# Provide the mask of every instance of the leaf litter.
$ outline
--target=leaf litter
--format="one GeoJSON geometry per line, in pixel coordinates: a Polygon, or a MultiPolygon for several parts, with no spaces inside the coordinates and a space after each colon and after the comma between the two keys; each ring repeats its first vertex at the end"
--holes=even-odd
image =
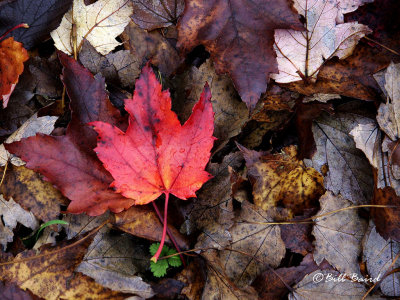
{"type": "Polygon", "coordinates": [[[396,33],[398,4],[385,0],[335,0],[243,2],[239,1],[123,1],[43,0],[32,6],[31,0],[7,0],[0,4],[0,26],[5,31],[26,21],[30,28],[17,28],[5,37],[30,51],[17,63],[19,71],[9,78],[0,59],[0,85],[5,91],[7,108],[0,108],[1,181],[0,262],[0,294],[17,296],[24,292],[46,299],[75,299],[83,297],[101,299],[176,298],[203,299],[321,299],[329,295],[341,299],[374,299],[399,296],[400,158],[397,109],[399,89],[399,45],[396,33]],[[27,239],[40,225],[52,220],[56,223],[40,231],[38,240],[27,239]],[[362,279],[379,279],[377,283],[350,279],[355,276],[362,279]],[[160,208],[162,199],[171,207],[160,208]]]}

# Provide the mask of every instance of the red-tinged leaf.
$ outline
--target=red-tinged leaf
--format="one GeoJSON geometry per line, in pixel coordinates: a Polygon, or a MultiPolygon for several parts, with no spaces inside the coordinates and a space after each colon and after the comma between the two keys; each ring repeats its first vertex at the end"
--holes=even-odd
{"type": "Polygon", "coordinates": [[[3,102],[3,108],[6,108],[9,98],[15,87],[18,81],[19,76],[22,74],[24,67],[23,63],[29,58],[27,51],[23,48],[22,43],[16,41],[15,42],[13,36],[4,40],[0,44],[0,98],[3,102]]]}
{"type": "Polygon", "coordinates": [[[19,156],[27,163],[27,167],[42,174],[52,183],[68,198],[72,201],[67,210],[73,213],[80,213],[85,212],[90,215],[99,215],[109,209],[115,212],[119,212],[133,204],[133,200],[125,198],[109,189],[109,185],[112,181],[111,175],[105,170],[93,151],[96,133],[89,127],[85,127],[84,124],[91,121],[103,120],[118,126],[122,121],[119,112],[109,103],[108,96],[104,89],[104,77],[94,76],[77,62],[64,54],[60,53],[59,57],[64,67],[63,80],[68,94],[71,100],[72,118],[65,136],[58,136],[38,135],[10,144],[5,145],[8,151],[19,156]]]}
{"type": "Polygon", "coordinates": [[[184,13],[178,24],[179,36],[178,46],[186,53],[199,44],[203,44],[210,53],[214,61],[218,74],[229,73],[242,99],[250,109],[254,108],[261,94],[266,90],[269,74],[277,71],[276,55],[273,50],[274,36],[274,29],[291,29],[302,30],[303,27],[295,10],[291,8],[289,1],[283,0],[230,1],[226,0],[220,1],[186,0],[184,13]]]}
{"type": "Polygon", "coordinates": [[[131,199],[135,199],[135,204],[146,204],[156,199],[163,193],[170,193],[181,199],[185,199],[196,196],[195,192],[212,176],[204,170],[209,158],[214,139],[212,135],[214,127],[214,115],[212,109],[210,88],[206,85],[199,101],[193,109],[193,113],[186,123],[182,127],[175,113],[171,109],[171,99],[168,91],[162,91],[161,86],[148,64],[142,71],[140,78],[136,82],[136,87],[133,98],[125,100],[125,108],[130,114],[128,129],[125,133],[115,126],[102,122],[91,122],[100,137],[95,151],[107,170],[111,173],[115,180],[112,184],[116,191],[131,199]]]}
{"type": "Polygon", "coordinates": [[[97,147],[94,149],[105,167],[115,179],[111,185],[116,191],[133,200],[136,204],[146,204],[165,194],[164,230],[159,250],[153,258],[156,261],[161,251],[165,239],[168,199],[170,193],[183,200],[192,197],[196,197],[195,192],[212,176],[204,170],[210,156],[210,151],[213,145],[214,115],[211,102],[211,93],[207,83],[198,103],[194,106],[192,114],[185,124],[181,125],[175,113],[171,111],[171,101],[169,91],[162,91],[162,87],[148,64],[143,69],[140,77],[136,82],[133,98],[125,100],[125,108],[130,115],[129,120],[129,126],[126,132],[110,124],[102,122],[94,122],[90,123],[99,134],[97,147]]]}

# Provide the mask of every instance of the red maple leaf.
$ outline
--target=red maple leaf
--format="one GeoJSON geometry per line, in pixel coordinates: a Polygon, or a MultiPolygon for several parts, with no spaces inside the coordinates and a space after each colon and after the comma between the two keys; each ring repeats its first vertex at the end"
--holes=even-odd
{"type": "Polygon", "coordinates": [[[129,126],[125,133],[115,126],[99,121],[90,123],[98,133],[98,143],[95,151],[107,170],[112,174],[114,180],[111,185],[116,191],[128,198],[134,199],[135,204],[147,204],[165,193],[164,229],[159,250],[152,259],[156,262],[164,243],[166,230],[168,201],[170,193],[183,200],[196,196],[195,192],[212,176],[204,170],[209,160],[211,149],[213,145],[214,115],[211,102],[211,91],[206,83],[198,103],[194,106],[192,114],[185,124],[181,125],[176,115],[171,109],[171,98],[168,90],[162,92],[162,88],[150,66],[146,65],[143,69],[140,77],[136,82],[133,98],[125,100],[125,108],[130,115],[129,120],[129,126]]]}

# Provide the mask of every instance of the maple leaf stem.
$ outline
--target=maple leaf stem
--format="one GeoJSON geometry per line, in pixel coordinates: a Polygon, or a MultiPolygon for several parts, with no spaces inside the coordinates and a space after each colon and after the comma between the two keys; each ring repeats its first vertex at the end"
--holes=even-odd
{"type": "Polygon", "coordinates": [[[162,251],[164,245],[167,229],[167,218],[168,206],[169,196],[169,192],[165,192],[165,199],[164,216],[164,220],[162,237],[160,243],[159,247],[156,253],[151,259],[154,263],[156,263],[162,251]]]}
{"type": "MultiPolygon", "coordinates": [[[[169,229],[168,230],[168,226],[166,230],[166,231],[176,249],[179,254],[181,260],[184,266],[185,268],[186,266],[186,264],[182,254],[180,248],[175,239],[173,235],[169,229]]],[[[153,206],[153,207],[157,214],[162,224],[164,224],[164,220],[155,202],[155,201],[152,202],[153,206]]]]}
{"type": "Polygon", "coordinates": [[[20,23],[22,24],[19,24],[5,32],[4,34],[0,36],[0,40],[1,40],[5,37],[11,32],[17,29],[22,27],[25,28],[29,28],[29,25],[25,23],[20,23]]]}

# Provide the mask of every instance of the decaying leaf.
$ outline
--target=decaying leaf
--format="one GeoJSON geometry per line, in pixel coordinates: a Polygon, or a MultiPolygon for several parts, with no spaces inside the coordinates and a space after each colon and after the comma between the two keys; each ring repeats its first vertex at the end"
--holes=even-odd
{"type": "MultiPolygon", "coordinates": [[[[327,278],[332,278],[336,279],[340,277],[340,273],[334,270],[317,270],[305,276],[299,283],[294,286],[295,291],[289,295],[289,300],[316,300],[322,297],[327,297],[340,300],[359,300],[364,296],[367,290],[365,286],[361,283],[345,280],[342,282],[326,279],[327,278]]],[[[367,296],[366,300],[379,299],[379,297],[367,296]]]]}
{"type": "Polygon", "coordinates": [[[155,0],[132,0],[133,8],[133,13],[132,18],[135,23],[143,29],[152,30],[159,28],[166,27],[172,25],[176,23],[178,18],[183,11],[184,7],[184,0],[155,0]]]}
{"type": "Polygon", "coordinates": [[[322,173],[324,168],[328,170],[324,179],[324,185],[327,190],[331,191],[336,195],[340,193],[344,198],[355,204],[368,204],[372,198],[373,190],[373,179],[371,167],[361,151],[357,149],[355,144],[349,133],[360,124],[365,123],[367,119],[354,113],[351,114],[339,113],[333,116],[323,113],[321,117],[314,121],[312,129],[317,150],[311,160],[305,160],[306,166],[311,166],[322,173]]]}
{"type": "Polygon", "coordinates": [[[97,299],[123,299],[128,295],[117,292],[114,292],[98,284],[92,279],[80,273],[74,273],[74,269],[82,260],[88,247],[93,239],[89,237],[78,243],[76,239],[60,242],[54,247],[46,245],[40,249],[40,256],[33,250],[27,250],[21,253],[12,259],[4,260],[0,261],[0,279],[17,285],[24,290],[28,289],[38,296],[49,300],[56,299],[75,299],[80,298],[84,295],[89,298],[94,297],[97,299]]]}
{"type": "MultiPolygon", "coordinates": [[[[230,237],[228,229],[233,225],[233,210],[231,193],[230,176],[228,167],[237,168],[241,166],[243,159],[240,152],[236,152],[225,156],[223,161],[219,164],[215,163],[210,163],[206,169],[214,177],[204,185],[197,195],[197,200],[190,203],[183,208],[185,219],[180,231],[190,235],[200,230],[208,238],[213,241],[213,247],[222,248],[230,237]]],[[[206,246],[203,242],[201,246],[206,246]]]]}
{"type": "Polygon", "coordinates": [[[106,0],[101,0],[89,5],[85,5],[84,0],[74,0],[72,7],[64,16],[59,27],[50,33],[55,43],[56,48],[70,55],[74,54],[74,42],[73,25],[75,26],[76,34],[76,47],[80,47],[83,38],[87,39],[97,51],[104,55],[107,54],[120,44],[115,38],[122,33],[125,27],[129,22],[132,11],[131,0],[116,0],[112,1],[106,0]]]}
{"type": "Polygon", "coordinates": [[[33,230],[37,229],[39,225],[38,221],[32,213],[25,210],[17,203],[11,198],[9,201],[6,201],[0,193],[0,212],[1,220],[0,229],[0,243],[3,247],[4,252],[8,242],[12,242],[14,235],[12,231],[17,225],[17,223],[20,223],[26,227],[33,230]],[[4,227],[2,226],[4,222],[4,227]]]}
{"type": "MultiPolygon", "coordinates": [[[[361,241],[367,228],[366,222],[359,217],[356,209],[348,209],[337,213],[316,219],[313,231],[315,239],[315,245],[314,258],[318,265],[325,259],[334,267],[342,273],[354,274],[360,274],[358,262],[358,256],[361,251],[361,241]]],[[[351,206],[351,202],[339,195],[335,196],[330,192],[326,192],[320,199],[321,209],[316,215],[320,215],[346,207],[351,206]]]]}
{"type": "Polygon", "coordinates": [[[21,28],[13,31],[11,35],[17,40],[23,43],[27,49],[31,49],[48,36],[49,32],[58,26],[62,17],[70,7],[72,0],[14,0],[10,1],[1,1],[0,6],[0,32],[4,32],[16,25],[23,23],[29,24],[29,29],[21,28]]]}
{"type": "MultiPolygon", "coordinates": [[[[20,141],[21,139],[36,135],[38,133],[49,134],[53,131],[55,123],[58,117],[49,116],[39,117],[38,119],[37,114],[35,114],[30,118],[17,130],[10,136],[8,138],[4,143],[11,143],[16,141],[20,141]]],[[[4,166],[9,159],[13,165],[20,166],[24,164],[18,157],[13,156],[5,149],[4,144],[0,144],[0,166],[4,166]]]]}
{"type": "MultiPolygon", "coordinates": [[[[350,12],[348,5],[343,6],[343,1],[337,0],[333,1],[325,0],[294,0],[294,7],[305,19],[306,31],[297,31],[289,29],[279,29],[275,31],[275,42],[274,46],[277,56],[279,73],[271,75],[272,78],[281,83],[286,83],[303,79],[315,81],[319,70],[324,62],[335,56],[343,59],[351,55],[359,39],[371,32],[367,26],[355,22],[347,23],[343,23],[343,13],[350,12]]],[[[357,7],[356,4],[353,9],[357,7]]]]}
{"type": "Polygon", "coordinates": [[[302,161],[296,160],[297,151],[295,146],[291,146],[283,149],[282,153],[278,154],[272,154],[253,151],[240,146],[241,151],[243,152],[248,170],[248,176],[253,186],[254,203],[258,206],[267,211],[272,208],[279,206],[283,206],[289,210],[289,217],[297,214],[301,214],[307,208],[313,207],[320,196],[324,193],[323,178],[314,168],[306,167],[302,161]]]}
{"type": "Polygon", "coordinates": [[[133,294],[145,299],[150,298],[155,295],[149,284],[143,281],[141,277],[137,276],[138,272],[143,273],[146,269],[148,262],[146,259],[148,255],[147,247],[136,243],[126,234],[118,235],[112,235],[109,228],[102,228],[96,235],[92,243],[88,248],[87,253],[80,264],[76,269],[77,272],[80,272],[94,279],[99,284],[114,291],[119,291],[133,294]]]}
{"type": "Polygon", "coordinates": [[[363,241],[363,259],[366,263],[368,272],[371,278],[380,278],[380,284],[379,286],[383,293],[388,296],[400,296],[400,273],[398,272],[392,274],[384,278],[385,273],[394,269],[400,267],[400,261],[398,260],[392,265],[394,258],[400,253],[400,243],[390,239],[386,240],[379,235],[372,221],[371,222],[363,241]]]}
{"type": "Polygon", "coordinates": [[[11,95],[18,81],[19,76],[21,75],[24,69],[24,63],[29,57],[27,51],[23,48],[22,43],[15,41],[13,37],[10,37],[0,42],[0,100],[2,100],[2,104],[3,108],[6,108],[11,95]]]}
{"type": "Polygon", "coordinates": [[[174,73],[179,66],[184,61],[179,56],[175,47],[169,43],[169,42],[160,32],[156,31],[148,32],[140,28],[132,22],[130,22],[122,35],[125,42],[125,49],[130,50],[131,54],[136,58],[139,64],[144,64],[150,59],[152,64],[158,67],[162,73],[168,76],[174,73]]]}
{"type": "Polygon", "coordinates": [[[122,50],[108,54],[104,56],[97,52],[95,48],[86,40],[84,40],[82,48],[79,54],[79,60],[84,66],[94,74],[101,73],[105,78],[107,82],[111,82],[122,85],[124,87],[133,88],[135,79],[139,76],[140,72],[139,62],[137,58],[127,50],[122,50]]]}
{"type": "Polygon", "coordinates": [[[254,108],[261,94],[266,90],[269,74],[277,71],[276,59],[272,49],[273,41],[273,34],[275,29],[289,29],[302,30],[303,28],[296,13],[292,9],[288,1],[282,0],[256,1],[224,1],[215,2],[193,1],[186,1],[185,11],[178,24],[179,36],[178,45],[185,54],[199,44],[203,44],[210,53],[213,59],[217,73],[229,73],[240,96],[250,109],[254,108]]]}
{"type": "Polygon", "coordinates": [[[279,226],[275,225],[258,224],[256,223],[270,222],[274,221],[266,212],[252,204],[244,202],[241,209],[240,215],[235,221],[237,222],[229,230],[232,240],[228,247],[234,251],[228,250],[224,250],[220,252],[221,261],[225,268],[227,274],[238,287],[244,287],[249,285],[260,273],[265,271],[268,265],[273,268],[278,266],[286,252],[285,245],[281,238],[279,226]]]}
{"type": "Polygon", "coordinates": [[[229,140],[230,138],[239,134],[242,127],[248,119],[248,112],[244,103],[241,102],[229,77],[225,75],[217,75],[213,66],[211,59],[209,59],[199,67],[193,66],[183,74],[175,77],[174,80],[177,96],[173,102],[173,108],[177,113],[181,121],[186,121],[190,116],[192,109],[201,93],[205,82],[209,84],[213,98],[212,102],[215,115],[214,127],[215,125],[214,135],[217,139],[214,144],[215,152],[222,148],[229,140]]]}
{"type": "Polygon", "coordinates": [[[60,205],[66,205],[68,202],[57,189],[54,188],[51,183],[44,181],[39,174],[23,166],[20,167],[9,165],[6,172],[2,186],[0,186],[0,193],[2,193],[6,199],[12,198],[25,209],[29,211],[37,218],[45,222],[55,219],[57,219],[60,212],[60,205]]]}
{"type": "Polygon", "coordinates": [[[9,283],[0,281],[0,294],[4,300],[12,300],[16,299],[21,300],[31,300],[35,299],[30,291],[25,291],[19,288],[16,284],[12,283],[9,283]]]}
{"type": "Polygon", "coordinates": [[[227,275],[224,270],[223,263],[218,256],[216,251],[214,250],[212,251],[208,251],[202,255],[207,259],[207,278],[203,292],[202,299],[210,299],[214,300],[223,299],[242,299],[255,300],[259,298],[255,290],[251,287],[247,286],[242,289],[238,287],[231,281],[227,275]]]}

